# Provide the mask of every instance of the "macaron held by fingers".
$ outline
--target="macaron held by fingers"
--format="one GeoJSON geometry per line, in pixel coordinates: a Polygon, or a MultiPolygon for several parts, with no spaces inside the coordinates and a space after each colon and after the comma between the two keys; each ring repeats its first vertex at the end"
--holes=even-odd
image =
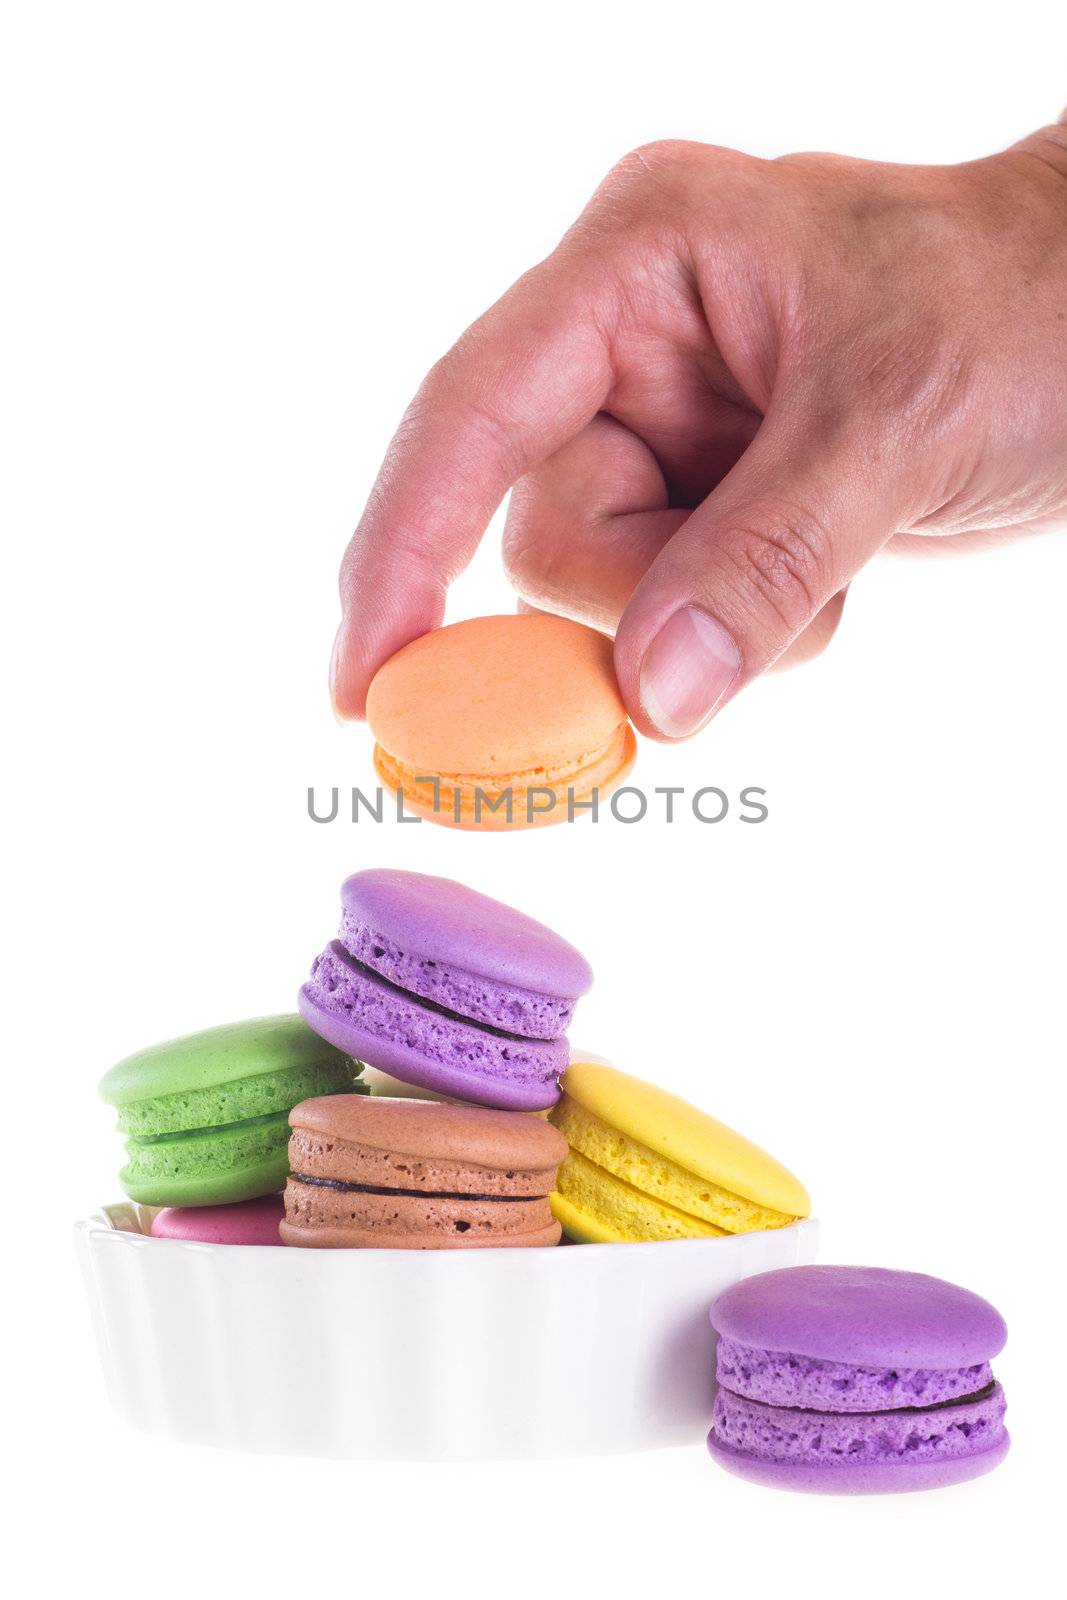
{"type": "Polygon", "coordinates": [[[606,797],[623,779],[634,761],[636,744],[614,676],[611,640],[577,623],[550,615],[515,614],[474,618],[435,630],[409,643],[379,669],[368,690],[367,717],[376,741],[374,757],[377,772],[385,788],[402,793],[407,810],[453,827],[501,830],[568,821],[587,813],[592,796],[606,797]]]}
{"type": "Polygon", "coordinates": [[[503,1109],[544,1110],[558,1099],[558,1077],[567,1064],[569,1049],[565,1034],[578,1000],[593,983],[589,965],[575,948],[549,928],[513,908],[450,879],[392,869],[373,869],[352,875],[343,885],[340,931],[315,960],[297,1001],[307,1023],[335,1046],[394,1077],[430,1091],[503,1109]]]}
{"type": "Polygon", "coordinates": [[[281,1190],[287,1175],[288,1111],[307,1096],[356,1090],[359,1066],[312,1031],[297,1015],[281,1015],[226,1025],[160,1044],[132,1055],[113,1067],[100,1083],[100,1097],[118,1109],[118,1130],[126,1136],[127,1162],[119,1177],[126,1195],[141,1204],[173,1207],[204,1206],[241,1201],[281,1190]]]}
{"type": "Polygon", "coordinates": [[[425,1101],[369,1097],[329,1096],[308,1101],[291,1111],[290,1166],[280,1238],[286,1245],[331,1248],[453,1249],[553,1246],[560,1241],[560,1229],[547,1200],[567,1146],[561,1135],[544,1120],[519,1113],[425,1101]]]}
{"type": "Polygon", "coordinates": [[[1009,1449],[1004,1394],[989,1364],[1005,1345],[1007,1329],[993,1305],[967,1289],[924,1274],[879,1268],[819,1265],[759,1274],[735,1284],[716,1299],[709,1314],[717,1335],[717,1391],[708,1449],[715,1460],[736,1475],[772,1487],[822,1493],[889,1493],[944,1486],[976,1477],[997,1466],[1009,1449]]]}
{"type": "Polygon", "coordinates": [[[563,1075],[561,1098],[549,1116],[568,1141],[569,1153],[562,1164],[551,1206],[568,1237],[581,1242],[649,1241],[707,1237],[783,1227],[810,1214],[810,1197],[796,1178],[774,1158],[721,1122],[660,1088],[600,1063],[574,1062],[563,1075]]]}

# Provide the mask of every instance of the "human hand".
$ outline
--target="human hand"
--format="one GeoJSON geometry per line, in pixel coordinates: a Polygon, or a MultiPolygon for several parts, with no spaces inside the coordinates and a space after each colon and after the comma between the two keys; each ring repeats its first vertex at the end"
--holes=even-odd
{"type": "Polygon", "coordinates": [[[664,142],[634,152],[616,167],[553,254],[524,277],[433,367],[399,427],[341,568],[342,618],[331,675],[338,715],[361,717],[372,674],[398,648],[441,622],[447,588],[470,559],[495,509],[513,488],[503,543],[508,574],[523,601],[614,633],[617,680],[637,728],[656,738],[688,737],[762,670],[817,653],[834,633],[850,579],[883,548],[957,550],[1051,527],[1067,516],[1067,126],[1061,121],[997,156],[954,167],[902,167],[813,153],[766,161],[705,145],[664,142]]]}

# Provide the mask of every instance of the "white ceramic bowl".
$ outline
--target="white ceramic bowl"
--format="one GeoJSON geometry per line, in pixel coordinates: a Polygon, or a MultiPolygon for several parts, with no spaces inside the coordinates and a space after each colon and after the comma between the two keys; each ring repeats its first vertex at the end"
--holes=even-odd
{"type": "Polygon", "coordinates": [[[449,1459],[565,1456],[637,1450],[698,1442],[708,1433],[713,1395],[713,1338],[706,1311],[717,1294],[741,1277],[814,1259],[818,1224],[810,1220],[778,1230],[721,1238],[663,1243],[434,1252],[236,1247],[151,1239],[146,1233],[150,1212],[125,1204],[78,1224],[76,1234],[106,1377],[114,1403],[132,1424],[179,1439],[248,1450],[363,1458],[449,1459]]]}

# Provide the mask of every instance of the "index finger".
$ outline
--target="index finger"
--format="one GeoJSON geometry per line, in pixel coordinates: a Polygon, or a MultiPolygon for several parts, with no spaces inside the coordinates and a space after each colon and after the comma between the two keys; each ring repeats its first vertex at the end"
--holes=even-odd
{"type": "Polygon", "coordinates": [[[363,716],[368,685],[378,667],[402,646],[441,623],[447,587],[469,562],[492,515],[513,483],[577,434],[601,408],[611,383],[609,348],[598,291],[552,257],[518,282],[429,373],[394,436],[341,568],[342,621],[334,648],[330,679],[336,712],[344,719],[363,716]]]}

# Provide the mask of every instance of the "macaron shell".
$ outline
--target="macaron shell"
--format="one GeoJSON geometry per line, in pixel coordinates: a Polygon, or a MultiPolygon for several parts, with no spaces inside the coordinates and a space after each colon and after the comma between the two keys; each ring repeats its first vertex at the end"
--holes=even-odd
{"type": "Polygon", "coordinates": [[[565,1239],[578,1244],[608,1244],[628,1242],[628,1236],[605,1218],[582,1209],[557,1191],[552,1192],[550,1199],[553,1215],[560,1225],[565,1239]]]}
{"type": "Polygon", "coordinates": [[[1004,1431],[996,1444],[982,1453],[940,1461],[871,1463],[863,1466],[835,1467],[768,1461],[736,1450],[721,1443],[712,1429],[707,1442],[709,1453],[725,1470],[759,1485],[797,1492],[828,1494],[883,1494],[917,1491],[947,1486],[971,1480],[993,1470],[1007,1455],[1010,1445],[1009,1435],[1004,1431]]]}
{"type": "Polygon", "coordinates": [[[927,1275],[889,1269],[816,1264],[757,1275],[727,1289],[712,1305],[711,1322],[717,1332],[741,1344],[825,1360],[873,1367],[955,1369],[990,1360],[1002,1350],[1008,1334],[1004,1320],[987,1300],[960,1286],[927,1275]]]}
{"type": "MultiPolygon", "coordinates": [[[[351,953],[402,987],[448,1004],[446,999],[432,990],[441,968],[458,967],[465,973],[521,990],[573,1001],[589,990],[594,974],[581,952],[548,927],[512,907],[450,879],[400,870],[372,869],[349,876],[340,890],[345,917],[341,936],[351,953]],[[386,947],[379,951],[353,947],[345,936],[345,928],[362,929],[386,947]]],[[[458,1004],[450,1008],[475,1017],[458,1004]]],[[[496,1021],[491,1015],[479,1020],[496,1021]]]]}
{"type": "Polygon", "coordinates": [[[277,1150],[248,1148],[245,1159],[216,1168],[201,1159],[184,1169],[182,1153],[172,1157],[169,1169],[141,1173],[127,1165],[120,1174],[120,1182],[129,1199],[141,1204],[168,1207],[194,1207],[233,1203],[277,1192],[284,1184],[289,1172],[287,1144],[283,1133],[277,1150]]]}
{"type": "Polygon", "coordinates": [[[228,1205],[187,1208],[167,1208],[156,1213],[151,1222],[150,1233],[153,1238],[238,1246],[259,1245],[280,1246],[279,1226],[284,1216],[284,1203],[280,1193],[228,1205]]]}
{"type": "Polygon", "coordinates": [[[938,1406],[871,1412],[842,1412],[773,1406],[741,1397],[720,1386],[714,1399],[713,1426],[718,1442],[739,1452],[760,1459],[848,1472],[851,1466],[929,1462],[971,1457],[995,1446],[1004,1431],[1005,1395],[996,1381],[983,1392],[938,1406]]]}
{"type": "Polygon", "coordinates": [[[424,958],[407,950],[402,951],[379,930],[358,924],[346,912],[337,941],[357,962],[401,989],[440,1008],[479,1023],[530,1038],[557,1038],[566,1031],[573,1015],[574,1001],[535,992],[469,971],[448,960],[424,958]]]}
{"type": "Polygon", "coordinates": [[[737,1343],[725,1335],[719,1335],[716,1350],[716,1378],[719,1386],[735,1395],[769,1405],[813,1411],[876,1413],[885,1410],[935,1406],[976,1394],[993,1382],[992,1366],[985,1361],[960,1368],[909,1368],[899,1364],[887,1369],[812,1358],[793,1352],[777,1352],[737,1343]]]}
{"type": "MultiPolygon", "coordinates": [[[[356,1102],[345,1095],[315,1098],[293,1108],[289,1120],[293,1132],[304,1131],[328,1143],[339,1141],[391,1155],[403,1154],[428,1162],[446,1161],[454,1168],[486,1169],[510,1176],[517,1170],[544,1173],[543,1194],[549,1193],[556,1168],[566,1154],[566,1143],[558,1131],[539,1118],[517,1117],[499,1110],[446,1103],[366,1097],[356,1102]]],[[[323,1151],[327,1175],[344,1175],[337,1150],[323,1151]]]]}
{"type": "MultiPolygon", "coordinates": [[[[760,1206],[724,1189],[706,1177],[697,1176],[616,1128],[606,1124],[565,1092],[550,1115],[553,1122],[566,1137],[573,1153],[613,1176],[626,1189],[636,1190],[664,1208],[664,1221],[679,1214],[713,1225],[712,1232],[739,1233],[782,1227],[794,1220],[792,1216],[760,1206]]],[[[674,1236],[676,1229],[672,1226],[666,1236],[674,1236]]]]}
{"type": "Polygon", "coordinates": [[[391,1192],[414,1191],[429,1195],[460,1194],[486,1197],[546,1199],[555,1180],[559,1156],[550,1165],[527,1167],[514,1154],[509,1168],[482,1166],[466,1158],[452,1159],[440,1154],[430,1155],[376,1148],[373,1144],[338,1137],[336,1133],[320,1134],[299,1126],[292,1129],[289,1145],[290,1170],[296,1176],[309,1174],[321,1181],[391,1192]]]}
{"type": "Polygon", "coordinates": [[[305,1240],[314,1235],[343,1239],[343,1246],[394,1248],[394,1240],[419,1238],[418,1248],[470,1247],[479,1243],[508,1247],[532,1232],[540,1243],[551,1235],[551,1243],[558,1242],[559,1229],[553,1218],[546,1198],[520,1199],[390,1192],[383,1194],[306,1185],[293,1176],[287,1184],[285,1231],[297,1230],[305,1240]]]}
{"type": "Polygon", "coordinates": [[[462,1250],[496,1248],[546,1248],[558,1246],[560,1239],[560,1227],[555,1223],[540,1229],[533,1229],[509,1235],[505,1238],[462,1234],[432,1236],[422,1233],[393,1233],[385,1246],[381,1233],[349,1228],[303,1228],[284,1221],[279,1228],[282,1243],[291,1247],[340,1249],[363,1248],[389,1248],[393,1250],[430,1250],[453,1249],[462,1250]]]}
{"type": "Polygon", "coordinates": [[[722,1236],[723,1230],[711,1223],[684,1213],[635,1188],[594,1164],[572,1149],[560,1166],[556,1190],[552,1197],[553,1212],[571,1238],[585,1242],[651,1241],[722,1236]]]}
{"type": "Polygon", "coordinates": [[[283,1069],[306,1068],[336,1059],[336,1054],[295,1014],[283,1014],[229,1024],[152,1046],[118,1062],[102,1079],[99,1091],[105,1102],[121,1108],[135,1101],[197,1092],[283,1069]]]}
{"type": "Polygon", "coordinates": [[[612,642],[606,637],[567,619],[545,615],[511,614],[476,618],[436,630],[413,641],[383,665],[371,683],[367,700],[367,719],[380,747],[396,760],[420,773],[498,776],[566,764],[605,747],[627,718],[614,675],[612,642]]]}
{"type": "Polygon", "coordinates": [[[612,1067],[592,1062],[571,1062],[562,1081],[563,1090],[601,1122],[614,1128],[689,1172],[706,1179],[726,1191],[791,1219],[810,1215],[810,1197],[796,1178],[773,1157],[715,1118],[645,1080],[629,1076],[612,1067]]]}
{"type": "Polygon", "coordinates": [[[137,1100],[118,1107],[118,1130],[135,1140],[178,1134],[190,1135],[289,1111],[292,1105],[312,1096],[347,1090],[360,1091],[364,1088],[353,1078],[358,1066],[336,1050],[330,1049],[323,1059],[174,1094],[137,1100]]]}

